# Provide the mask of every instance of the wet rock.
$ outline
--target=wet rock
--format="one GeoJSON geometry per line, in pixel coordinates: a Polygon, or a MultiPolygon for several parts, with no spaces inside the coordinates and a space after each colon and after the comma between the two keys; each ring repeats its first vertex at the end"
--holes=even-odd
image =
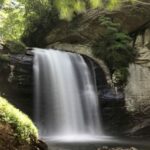
{"type": "Polygon", "coordinates": [[[139,150],[141,149],[133,148],[135,147],[127,148],[118,147],[114,148],[110,148],[106,146],[106,147],[96,149],[99,150],[139,150]]]}
{"type": "Polygon", "coordinates": [[[3,50],[3,46],[4,45],[0,44],[0,52],[3,50]]]}
{"type": "Polygon", "coordinates": [[[104,101],[110,101],[117,102],[125,100],[124,99],[124,95],[122,91],[118,91],[118,90],[114,88],[115,89],[111,88],[107,88],[105,89],[106,88],[102,89],[99,93],[100,93],[100,97],[99,95],[100,99],[102,99],[104,101]]]}
{"type": "Polygon", "coordinates": [[[41,140],[39,140],[37,146],[40,150],[48,150],[48,145],[47,147],[46,143],[41,140]]]}
{"type": "MultiPolygon", "coordinates": [[[[31,117],[32,117],[33,94],[33,83],[32,64],[32,56],[24,54],[14,55],[9,54],[8,57],[7,62],[6,59],[1,59],[0,57],[0,96],[2,96],[8,99],[9,99],[10,102],[20,109],[31,117]]],[[[7,54],[2,54],[5,55],[7,54]]]]}
{"type": "Polygon", "coordinates": [[[86,147],[88,146],[83,147],[85,146],[74,146],[70,147],[72,146],[69,147],[65,146],[67,147],[61,146],[51,146],[50,145],[49,150],[147,150],[145,149],[138,149],[134,147],[125,147],[127,148],[123,147],[111,147],[105,146],[98,148],[97,146],[93,147],[95,146],[91,147],[93,146],[86,147]]]}
{"type": "Polygon", "coordinates": [[[9,67],[13,66],[13,70],[10,72],[9,76],[13,74],[13,76],[11,80],[12,85],[16,85],[15,88],[17,90],[22,91],[20,92],[31,93],[32,91],[32,87],[33,79],[32,74],[33,76],[32,71],[32,67],[33,61],[32,63],[33,58],[32,56],[24,55],[26,54],[22,55],[21,54],[17,55],[11,55],[10,58],[10,62],[11,66],[9,67]],[[11,73],[12,72],[14,73],[11,73]]]}

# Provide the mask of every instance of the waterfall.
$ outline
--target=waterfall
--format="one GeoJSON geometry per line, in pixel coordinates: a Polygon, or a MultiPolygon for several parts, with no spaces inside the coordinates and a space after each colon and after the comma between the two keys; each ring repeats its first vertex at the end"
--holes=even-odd
{"type": "Polygon", "coordinates": [[[91,73],[85,61],[81,55],[67,52],[63,52],[50,49],[51,50],[34,49],[34,68],[35,104],[34,113],[35,121],[37,125],[40,130],[40,136],[44,138],[52,139],[56,137],[63,138],[73,139],[103,135],[102,130],[100,122],[100,117],[98,107],[98,99],[94,83],[92,78],[91,73]]]}

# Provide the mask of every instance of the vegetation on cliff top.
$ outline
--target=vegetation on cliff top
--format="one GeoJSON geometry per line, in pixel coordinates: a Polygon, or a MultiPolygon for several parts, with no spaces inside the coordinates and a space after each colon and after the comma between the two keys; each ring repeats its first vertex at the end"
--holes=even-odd
{"type": "MultiPolygon", "coordinates": [[[[42,43],[50,30],[52,30],[55,26],[59,24],[60,20],[63,19],[69,21],[77,16],[77,15],[82,13],[89,9],[93,9],[100,8],[104,10],[109,10],[118,9],[125,2],[132,3],[141,1],[137,0],[128,0],[124,1],[120,0],[106,0],[108,1],[102,0],[31,0],[0,0],[0,41],[9,41],[14,40],[18,42],[20,40],[24,42],[27,46],[46,47],[45,43],[42,43]]],[[[118,24],[114,24],[109,20],[102,21],[101,23],[107,30],[103,37],[96,40],[93,46],[93,54],[97,57],[103,59],[107,64],[111,70],[112,74],[116,73],[116,74],[120,76],[121,80],[126,80],[127,74],[127,68],[129,63],[133,61],[134,57],[134,50],[127,44],[131,41],[128,35],[122,32],[118,24]]],[[[23,45],[21,50],[24,50],[23,45]]],[[[18,51],[17,51],[13,53],[18,53],[18,51]]],[[[12,49],[15,50],[15,48],[12,49]]]]}
{"type": "MultiPolygon", "coordinates": [[[[115,9],[119,7],[120,7],[123,2],[122,0],[107,0],[109,1],[98,0],[48,0],[0,0],[0,41],[3,40],[18,40],[22,37],[27,36],[25,35],[29,32],[34,32],[41,23],[42,21],[42,28],[50,28],[53,23],[55,26],[55,21],[57,21],[60,19],[70,20],[75,16],[78,14],[85,12],[86,9],[93,8],[93,9],[98,8],[105,8],[111,10],[115,9]]],[[[125,0],[129,2],[133,2],[136,0],[125,0]]]]}
{"type": "Polygon", "coordinates": [[[23,42],[17,41],[10,41],[8,40],[5,45],[6,48],[8,49],[9,53],[14,54],[20,54],[25,52],[26,51],[26,47],[25,44],[21,43],[23,42]]]}
{"type": "Polygon", "coordinates": [[[14,134],[16,137],[20,142],[25,141],[30,143],[30,142],[34,140],[36,141],[38,137],[38,133],[37,129],[30,119],[29,119],[27,115],[23,114],[20,110],[17,109],[12,105],[7,102],[7,100],[1,97],[0,98],[0,123],[5,123],[11,125],[15,133],[14,134]]]}

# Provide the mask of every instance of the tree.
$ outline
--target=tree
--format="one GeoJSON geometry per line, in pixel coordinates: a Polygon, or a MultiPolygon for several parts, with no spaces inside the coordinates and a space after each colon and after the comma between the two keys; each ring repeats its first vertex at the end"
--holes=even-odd
{"type": "Polygon", "coordinates": [[[4,0],[0,0],[0,5],[2,6],[4,2],[4,0]]]}
{"type": "Polygon", "coordinates": [[[40,24],[40,25],[42,25],[38,22],[43,21],[43,25],[45,23],[44,29],[45,28],[47,28],[47,23],[52,25],[55,21],[56,20],[60,19],[64,19],[70,21],[77,14],[85,12],[87,9],[92,8],[92,9],[101,8],[109,10],[112,10],[117,8],[121,6],[124,1],[133,2],[138,1],[136,0],[84,0],[0,0],[0,37],[5,40],[10,39],[18,40],[19,39],[23,36],[27,36],[28,34],[28,30],[32,31],[36,31],[36,26],[40,24]],[[51,18],[55,16],[55,19],[51,18]]]}
{"type": "Polygon", "coordinates": [[[75,14],[76,13],[81,13],[86,11],[86,9],[93,8],[91,9],[101,8],[105,8],[111,10],[115,9],[121,6],[121,4],[125,1],[132,2],[132,3],[136,1],[136,0],[101,0],[31,0],[33,1],[27,0],[17,0],[19,1],[24,4],[25,4],[26,8],[28,11],[29,13],[29,9],[32,12],[40,13],[45,9],[50,9],[53,7],[57,10],[61,19],[64,19],[71,20],[75,14]]]}
{"type": "Polygon", "coordinates": [[[24,19],[25,11],[24,6],[19,3],[12,3],[12,2],[8,0],[4,2],[1,10],[0,11],[0,36],[1,40],[19,40],[24,31],[25,17],[24,19]]]}

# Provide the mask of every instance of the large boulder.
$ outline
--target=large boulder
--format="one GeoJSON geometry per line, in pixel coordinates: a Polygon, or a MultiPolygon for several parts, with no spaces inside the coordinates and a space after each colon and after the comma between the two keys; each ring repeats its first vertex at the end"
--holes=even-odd
{"type": "Polygon", "coordinates": [[[27,55],[23,54],[1,54],[0,57],[0,96],[2,96],[8,99],[12,103],[24,112],[32,117],[33,96],[33,84],[32,65],[32,56],[27,55]]]}
{"type": "Polygon", "coordinates": [[[17,109],[12,105],[7,102],[4,98],[0,97],[0,149],[3,150],[9,149],[10,150],[16,150],[14,149],[22,150],[35,150],[39,148],[35,145],[38,145],[38,132],[36,128],[32,122],[27,116],[17,109]]]}

